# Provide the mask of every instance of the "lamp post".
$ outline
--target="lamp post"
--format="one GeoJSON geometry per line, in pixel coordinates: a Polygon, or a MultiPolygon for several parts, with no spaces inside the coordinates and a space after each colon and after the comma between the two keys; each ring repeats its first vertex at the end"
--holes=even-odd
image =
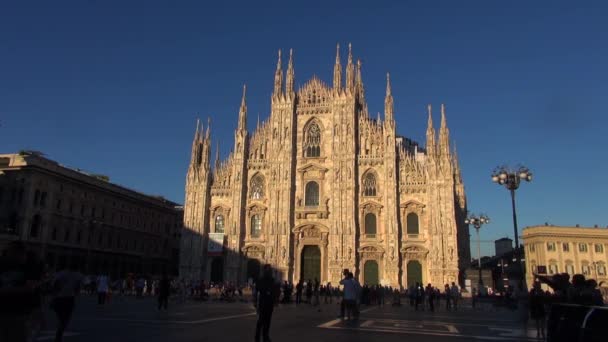
{"type": "Polygon", "coordinates": [[[522,180],[528,182],[532,181],[532,174],[529,169],[524,166],[520,166],[517,170],[512,169],[507,166],[500,166],[493,170],[491,178],[493,182],[503,186],[510,191],[511,197],[514,232],[515,243],[515,247],[514,251],[516,262],[518,265],[520,275],[519,284],[521,290],[523,283],[524,272],[521,263],[521,259],[519,246],[518,233],[515,199],[515,192],[519,187],[522,180]]]}
{"type": "Polygon", "coordinates": [[[465,220],[466,225],[473,225],[476,231],[477,241],[478,257],[479,279],[478,283],[479,285],[478,293],[481,294],[481,289],[483,285],[482,274],[481,261],[480,242],[479,229],[485,224],[490,222],[490,218],[483,214],[478,217],[474,214],[470,214],[465,220]]]}
{"type": "Polygon", "coordinates": [[[508,278],[506,278],[505,269],[506,266],[507,268],[509,264],[505,262],[503,258],[502,259],[501,257],[500,262],[497,266],[501,267],[501,269],[500,280],[502,281],[502,285],[503,291],[504,292],[505,283],[506,279],[508,282],[508,278]]]}

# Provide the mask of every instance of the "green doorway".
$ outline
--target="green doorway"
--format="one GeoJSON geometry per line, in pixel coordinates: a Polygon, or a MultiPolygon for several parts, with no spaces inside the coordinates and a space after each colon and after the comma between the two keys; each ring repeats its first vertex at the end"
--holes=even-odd
{"type": "Polygon", "coordinates": [[[374,260],[370,260],[365,262],[364,267],[364,284],[371,285],[378,285],[379,283],[379,278],[378,263],[374,260]]]}
{"type": "Polygon", "coordinates": [[[247,276],[248,280],[251,279],[255,282],[260,276],[261,263],[256,259],[250,259],[247,263],[247,276]]]}
{"type": "Polygon", "coordinates": [[[211,268],[210,281],[215,283],[222,282],[223,280],[223,258],[221,257],[217,257],[212,260],[211,264],[211,268]]]}
{"type": "Polygon", "coordinates": [[[306,281],[310,280],[314,281],[316,279],[321,280],[321,253],[319,247],[315,245],[306,245],[303,249],[301,255],[301,279],[306,281]]]}
{"type": "Polygon", "coordinates": [[[416,282],[421,283],[419,284],[423,285],[422,280],[422,266],[419,261],[414,260],[407,262],[407,285],[410,286],[415,285],[416,282]]]}

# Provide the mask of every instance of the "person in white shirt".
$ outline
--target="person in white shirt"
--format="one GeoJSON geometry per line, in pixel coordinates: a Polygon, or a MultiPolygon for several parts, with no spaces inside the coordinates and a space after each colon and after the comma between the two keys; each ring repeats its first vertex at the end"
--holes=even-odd
{"type": "Polygon", "coordinates": [[[354,317],[357,295],[357,284],[353,278],[352,273],[350,273],[348,269],[343,270],[344,278],[340,281],[340,285],[343,285],[343,298],[341,306],[341,314],[340,318],[343,319],[346,312],[346,318],[350,319],[352,314],[353,318],[354,317]]]}

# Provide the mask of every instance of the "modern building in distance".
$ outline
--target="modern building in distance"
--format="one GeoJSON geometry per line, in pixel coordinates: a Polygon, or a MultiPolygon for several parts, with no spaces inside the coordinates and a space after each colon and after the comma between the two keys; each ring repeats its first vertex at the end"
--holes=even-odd
{"type": "Polygon", "coordinates": [[[466,201],[458,159],[451,145],[445,110],[441,105],[439,133],[436,134],[429,105],[425,148],[397,133],[390,80],[387,76],[383,118],[370,116],[365,96],[361,62],[354,60],[350,44],[344,74],[338,48],[333,69],[333,85],[328,85],[315,76],[296,89],[294,60],[291,50],[285,76],[280,53],[276,69],[269,117],[251,133],[247,131],[247,107],[244,90],[241,102],[232,150],[226,160],[210,160],[211,141],[210,130],[197,127],[192,147],[191,162],[187,172],[184,223],[180,272],[182,276],[213,281],[243,281],[257,276],[261,264],[270,263],[284,280],[316,279],[338,283],[345,268],[351,269],[362,283],[406,286],[417,281],[436,284],[458,282],[470,260],[468,227],[465,223],[466,201]]]}
{"type": "Polygon", "coordinates": [[[40,255],[51,269],[59,269],[70,264],[85,273],[94,274],[101,272],[116,276],[123,276],[127,273],[159,274],[163,271],[177,272],[178,252],[183,216],[183,210],[177,204],[160,197],[146,195],[110,182],[107,176],[89,174],[76,169],[72,169],[44,157],[40,153],[24,152],[17,154],[0,154],[0,249],[10,241],[20,240],[25,242],[28,249],[40,255]]]}
{"type": "Polygon", "coordinates": [[[505,237],[494,241],[496,242],[495,243],[495,256],[499,257],[500,256],[504,255],[512,251],[513,249],[513,240],[509,238],[505,237]]]}
{"type": "Polygon", "coordinates": [[[551,275],[559,273],[567,273],[571,276],[575,274],[582,274],[587,278],[596,279],[598,283],[608,280],[607,272],[608,256],[608,228],[602,228],[554,226],[532,226],[523,229],[523,238],[526,257],[526,274],[528,287],[533,284],[534,273],[544,275],[551,275]]]}

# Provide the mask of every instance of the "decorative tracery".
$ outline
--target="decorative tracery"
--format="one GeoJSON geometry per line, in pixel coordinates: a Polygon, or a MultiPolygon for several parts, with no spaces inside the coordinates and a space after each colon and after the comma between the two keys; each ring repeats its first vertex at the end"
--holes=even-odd
{"type": "Polygon", "coordinates": [[[369,172],[364,176],[363,181],[363,196],[376,196],[377,194],[377,188],[376,179],[375,175],[371,172],[369,172]]]}
{"type": "Polygon", "coordinates": [[[222,215],[217,215],[215,219],[215,232],[218,233],[224,233],[224,216],[222,215]]]}
{"type": "Polygon", "coordinates": [[[250,195],[251,199],[262,199],[264,196],[264,177],[258,174],[252,178],[251,183],[250,190],[251,188],[250,195]]]}
{"type": "Polygon", "coordinates": [[[321,132],[320,128],[316,122],[312,122],[308,127],[305,132],[304,146],[305,152],[306,157],[319,157],[320,155],[321,132]]]}

